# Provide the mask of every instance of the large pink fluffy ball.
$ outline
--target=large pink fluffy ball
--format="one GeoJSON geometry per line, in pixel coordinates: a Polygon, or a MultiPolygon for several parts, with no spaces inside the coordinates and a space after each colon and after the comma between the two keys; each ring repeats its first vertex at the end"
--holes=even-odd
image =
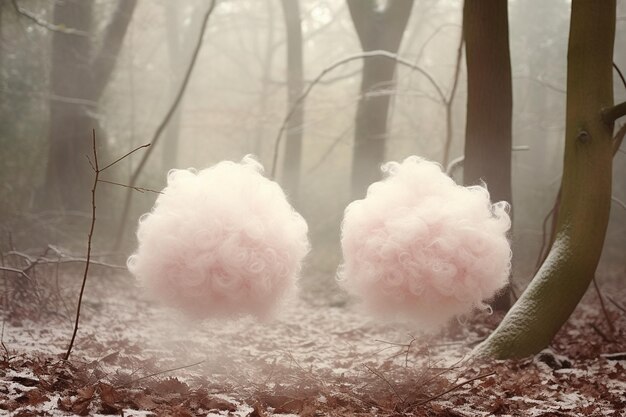
{"type": "Polygon", "coordinates": [[[456,315],[467,313],[484,302],[507,284],[510,270],[511,250],[506,234],[511,225],[506,202],[491,204],[488,190],[482,186],[464,187],[458,185],[442,171],[438,164],[413,156],[400,163],[390,162],[382,166],[387,178],[370,186],[365,199],[352,202],[346,209],[342,226],[342,245],[344,260],[337,277],[346,290],[362,299],[366,307],[380,315],[410,318],[426,327],[440,325],[456,315]]]}
{"type": "Polygon", "coordinates": [[[272,311],[277,302],[293,290],[301,268],[301,262],[309,250],[306,222],[291,206],[280,186],[262,175],[262,166],[249,156],[240,163],[227,161],[198,172],[191,170],[171,170],[168,175],[168,185],[159,196],[152,211],[140,217],[137,235],[139,243],[138,251],[128,259],[128,268],[148,291],[168,305],[199,318],[252,314],[265,316],[272,311]]]}

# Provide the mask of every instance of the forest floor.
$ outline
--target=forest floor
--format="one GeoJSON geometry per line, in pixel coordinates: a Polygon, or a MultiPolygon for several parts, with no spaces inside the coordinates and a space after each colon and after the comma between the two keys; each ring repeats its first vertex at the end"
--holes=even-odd
{"type": "Polygon", "coordinates": [[[521,360],[472,362],[465,359],[472,348],[493,329],[502,316],[480,313],[463,322],[454,322],[436,336],[419,335],[406,325],[376,322],[344,300],[329,302],[327,296],[309,295],[286,307],[276,319],[264,323],[253,320],[191,322],[148,301],[128,277],[101,272],[89,278],[77,340],[69,362],[62,359],[72,333],[73,307],[81,274],[78,269],[60,278],[39,274],[39,299],[30,301],[19,288],[5,301],[0,366],[0,415],[29,416],[108,415],[139,416],[261,416],[284,415],[316,416],[371,415],[458,416],[626,416],[626,314],[617,307],[626,300],[625,286],[603,284],[603,293],[609,294],[618,305],[604,301],[615,330],[611,332],[593,287],[548,350],[535,357],[521,360]],[[44,279],[56,282],[41,284],[44,279]]]}

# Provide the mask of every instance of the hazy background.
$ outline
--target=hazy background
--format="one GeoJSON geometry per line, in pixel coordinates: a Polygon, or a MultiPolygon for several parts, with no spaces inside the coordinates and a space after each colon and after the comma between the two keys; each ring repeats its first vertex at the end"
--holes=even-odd
{"type": "MultiPolygon", "coordinates": [[[[200,169],[225,159],[239,160],[248,153],[256,154],[269,171],[275,138],[287,111],[286,74],[286,32],[280,0],[221,0],[212,14],[190,82],[179,108],[157,145],[136,185],[160,190],[168,169],[194,167],[200,169]]],[[[44,27],[45,21],[67,30],[54,16],[55,0],[2,1],[0,7],[0,240],[3,250],[11,243],[25,251],[54,244],[78,255],[83,254],[89,218],[90,175],[85,173],[84,207],[69,208],[43,197],[50,179],[47,168],[54,103],[73,101],[50,92],[54,64],[54,29],[44,27]]],[[[543,220],[552,205],[560,183],[564,139],[566,60],[569,19],[569,1],[533,1],[510,0],[509,5],[510,42],[514,92],[513,144],[528,146],[529,150],[513,152],[513,164],[515,281],[523,286],[533,273],[541,241],[543,220]]],[[[90,144],[92,127],[97,127],[103,160],[109,161],[138,145],[148,142],[170,106],[188,66],[203,15],[209,4],[207,0],[139,0],[114,62],[110,78],[96,104],[88,103],[82,107],[98,125],[84,129],[85,143],[90,144]]],[[[350,176],[356,105],[359,98],[361,62],[357,60],[330,72],[306,99],[300,186],[295,205],[309,223],[314,252],[307,259],[307,279],[311,287],[331,281],[340,258],[339,225],[345,206],[350,200],[350,176]]],[[[399,160],[414,154],[441,162],[445,136],[445,110],[431,85],[415,71],[398,66],[390,113],[386,160],[399,160]]],[[[416,0],[398,54],[429,72],[446,94],[451,89],[461,28],[462,1],[416,0]]],[[[301,0],[305,84],[337,60],[362,51],[344,0],[301,0]]],[[[131,216],[119,249],[113,247],[127,190],[101,183],[95,253],[112,256],[120,264],[133,247],[136,218],[152,206],[156,194],[134,192],[131,216]]],[[[626,271],[626,211],[613,204],[604,255],[598,276],[622,276],[626,271]]],[[[453,106],[453,129],[452,158],[463,155],[466,95],[465,63],[462,59],[458,89],[453,106]]],[[[115,0],[92,1],[92,20],[88,34],[96,51],[118,4],[115,0]]],[[[614,62],[626,71],[626,3],[619,2],[614,62]]],[[[623,151],[615,157],[613,196],[626,201],[626,155],[623,151]]],[[[141,157],[141,151],[106,173],[109,180],[126,183],[141,157]]],[[[626,87],[615,77],[615,102],[626,100],[626,87]]],[[[66,157],[77,158],[88,167],[83,151],[66,157]]],[[[278,171],[278,182],[293,173],[278,171]]],[[[67,83],[80,83],[68,72],[67,83]]],[[[64,0],[69,4],[84,0],[64,0]]]]}

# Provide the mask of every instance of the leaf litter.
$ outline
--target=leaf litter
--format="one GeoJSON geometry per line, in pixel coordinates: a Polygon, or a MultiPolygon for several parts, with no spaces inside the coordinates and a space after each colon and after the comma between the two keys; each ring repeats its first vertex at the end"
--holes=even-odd
{"type": "MultiPolygon", "coordinates": [[[[494,328],[502,316],[483,313],[452,323],[435,336],[422,334],[408,324],[378,322],[365,314],[353,302],[324,303],[324,295],[304,294],[284,308],[275,319],[262,322],[248,317],[229,321],[194,321],[152,303],[126,276],[104,275],[93,278],[87,290],[83,315],[72,358],[68,361],[61,360],[71,334],[71,321],[64,315],[37,312],[35,306],[23,305],[4,310],[3,345],[7,347],[0,361],[0,415],[29,416],[123,415],[128,416],[321,416],[325,415],[504,416],[622,416],[626,407],[626,354],[626,316],[616,308],[608,310],[615,330],[611,334],[594,293],[590,292],[549,348],[532,358],[504,361],[468,361],[472,348],[494,328]]],[[[65,276],[62,280],[67,305],[77,284],[65,276]]],[[[615,283],[610,293],[615,300],[626,300],[624,291],[615,283]]]]}

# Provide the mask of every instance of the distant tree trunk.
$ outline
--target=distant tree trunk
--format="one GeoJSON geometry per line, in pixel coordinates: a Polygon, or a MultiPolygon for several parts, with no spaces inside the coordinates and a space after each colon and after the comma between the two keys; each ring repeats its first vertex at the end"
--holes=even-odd
{"type": "Polygon", "coordinates": [[[275,40],[275,12],[273,0],[266,0],[268,11],[268,22],[267,31],[265,39],[265,46],[261,76],[261,87],[259,96],[258,113],[257,119],[255,125],[253,142],[250,145],[250,149],[253,149],[254,154],[261,158],[263,151],[263,144],[266,134],[266,128],[268,108],[268,98],[270,95],[270,83],[274,57],[276,49],[275,40]]]}
{"type": "MultiPolygon", "coordinates": [[[[166,16],[166,27],[170,74],[170,96],[168,101],[172,101],[176,95],[180,83],[183,58],[182,50],[186,43],[182,42],[181,36],[179,4],[173,3],[167,3],[166,16]]],[[[163,153],[162,160],[164,172],[177,167],[181,111],[177,109],[164,133],[163,153]]]]}
{"type": "MultiPolygon", "coordinates": [[[[509,43],[507,0],[465,0],[463,17],[466,48],[467,78],[467,107],[463,179],[465,185],[475,185],[486,182],[493,201],[506,201],[512,204],[511,165],[512,141],[512,85],[509,43]]],[[[492,306],[498,310],[509,310],[511,303],[510,291],[509,287],[493,300],[492,306]]]]}
{"type": "Polygon", "coordinates": [[[558,218],[556,239],[547,258],[522,296],[487,340],[477,347],[475,354],[504,358],[521,357],[534,354],[545,348],[568,318],[584,294],[594,276],[603,246],[608,220],[611,198],[612,152],[613,121],[603,120],[601,109],[613,106],[612,69],[613,46],[615,31],[615,0],[606,0],[600,8],[595,0],[572,0],[567,75],[566,135],[561,201],[558,218]]]}
{"type": "MultiPolygon", "coordinates": [[[[385,145],[388,132],[387,126],[390,100],[387,90],[393,87],[396,65],[395,61],[380,57],[374,57],[363,60],[363,67],[360,94],[361,94],[356,113],[354,149],[353,153],[351,191],[353,198],[362,198],[368,185],[380,178],[379,168],[385,157],[385,145]]],[[[413,0],[389,0],[384,8],[379,10],[376,0],[347,0],[350,13],[362,47],[363,51],[382,50],[397,54],[413,5],[413,0]]]]}
{"type": "MultiPolygon", "coordinates": [[[[281,0],[283,9],[287,34],[287,103],[288,111],[293,107],[302,93],[304,83],[303,66],[303,44],[299,0],[281,0]]],[[[298,105],[288,122],[282,173],[284,187],[293,202],[297,202],[300,177],[304,114],[304,109],[302,105],[298,105]]]]}
{"type": "MultiPolygon", "coordinates": [[[[100,127],[97,119],[98,101],[101,97],[113,71],[122,42],[136,4],[136,0],[122,0],[119,4],[105,33],[100,51],[94,53],[91,36],[73,35],[54,31],[52,38],[52,60],[50,80],[51,99],[50,104],[50,119],[48,131],[48,141],[49,145],[45,184],[42,195],[42,208],[77,209],[85,209],[89,203],[90,179],[90,169],[84,155],[90,154],[91,134],[92,129],[100,127]]],[[[93,2],[88,1],[70,2],[55,2],[53,16],[55,24],[62,24],[89,34],[93,33],[93,2]]],[[[102,135],[98,135],[100,144],[106,143],[102,135]]]]}
{"type": "MultiPolygon", "coordinates": [[[[50,118],[48,132],[48,141],[49,147],[45,186],[43,191],[45,195],[44,202],[46,208],[56,208],[81,209],[86,207],[89,201],[88,194],[90,190],[89,169],[84,156],[89,154],[88,147],[91,142],[90,132],[97,124],[92,115],[97,111],[96,106],[79,102],[73,103],[59,100],[58,97],[81,99],[86,102],[92,99],[89,89],[91,74],[90,58],[92,53],[90,36],[78,36],[55,32],[52,37],[52,56],[50,88],[53,97],[50,102],[50,118]]],[[[81,2],[69,4],[62,2],[55,3],[54,12],[54,21],[87,33],[91,33],[92,23],[92,2],[81,2]]]]}

